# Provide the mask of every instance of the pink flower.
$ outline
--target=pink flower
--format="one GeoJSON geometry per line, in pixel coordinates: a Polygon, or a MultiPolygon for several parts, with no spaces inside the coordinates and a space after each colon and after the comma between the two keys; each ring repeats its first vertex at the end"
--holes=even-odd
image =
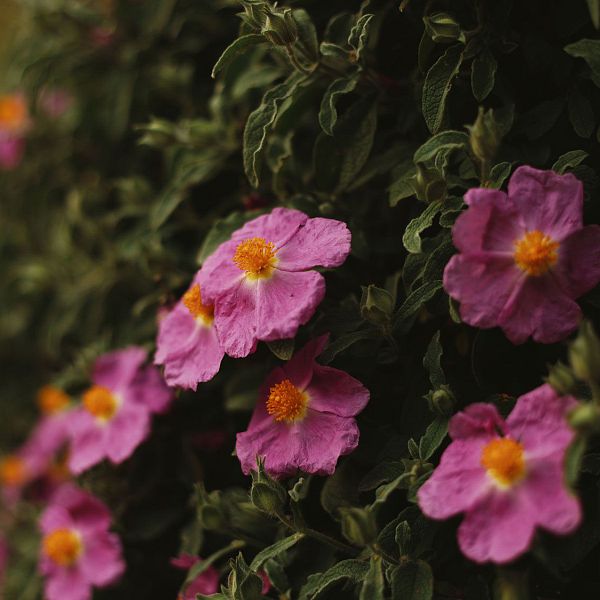
{"type": "Polygon", "coordinates": [[[458,542],[463,553],[470,559],[480,563],[490,561],[497,563],[509,562],[527,552],[537,526],[556,534],[568,534],[576,529],[582,519],[579,502],[566,487],[563,467],[566,450],[574,436],[565,419],[565,415],[577,402],[571,397],[559,397],[549,385],[543,385],[518,399],[516,406],[505,422],[492,404],[475,403],[453,417],[450,423],[450,435],[453,441],[442,455],[440,464],[418,493],[418,502],[425,515],[433,519],[445,519],[464,512],[465,516],[458,530],[458,542]]]}
{"type": "Polygon", "coordinates": [[[531,334],[534,340],[545,343],[553,343],[562,339],[576,328],[581,315],[580,308],[574,300],[594,287],[600,280],[600,227],[596,225],[584,227],[582,219],[583,194],[582,185],[572,174],[561,175],[524,166],[517,169],[510,180],[507,193],[489,189],[472,189],[464,196],[469,208],[458,218],[453,231],[454,244],[460,252],[449,261],[444,273],[444,285],[447,292],[461,303],[460,312],[464,321],[480,328],[501,327],[513,343],[523,343],[531,334]]]}
{"type": "Polygon", "coordinates": [[[199,279],[199,272],[195,277],[190,287],[173,309],[159,321],[159,330],[157,338],[157,350],[155,356],[155,364],[164,366],[164,376],[168,385],[196,390],[198,383],[212,379],[219,370],[224,353],[218,341],[214,323],[214,308],[212,304],[204,304],[199,279]]]}
{"type": "Polygon", "coordinates": [[[317,266],[330,268],[342,265],[350,251],[351,234],[344,222],[321,218],[310,219],[303,213],[294,209],[276,208],[269,214],[261,216],[247,223],[233,234],[230,240],[220,245],[213,255],[208,258],[197,277],[206,302],[214,305],[215,326],[221,346],[228,355],[242,358],[255,350],[258,341],[269,341],[294,337],[299,327],[311,318],[325,294],[325,280],[321,274],[312,269],[317,266]]]}
{"type": "Polygon", "coordinates": [[[343,371],[316,363],[315,358],[323,351],[329,336],[322,336],[311,341],[286,364],[275,369],[267,378],[261,390],[259,400],[247,430],[237,435],[236,452],[245,475],[256,468],[257,457],[264,457],[265,469],[273,475],[282,477],[295,474],[299,470],[307,473],[330,474],[334,472],[339,457],[350,453],[356,448],[359,438],[359,431],[354,416],[364,409],[369,399],[369,392],[361,383],[343,371]]]}
{"type": "Polygon", "coordinates": [[[68,421],[71,444],[69,458],[69,468],[77,475],[107,457],[115,465],[127,459],[150,432],[151,414],[167,411],[172,399],[172,394],[165,384],[158,370],[152,366],[145,366],[146,352],[143,348],[132,346],[125,349],[106,354],[97,359],[92,377],[93,386],[84,393],[82,406],[73,409],[68,421]]]}
{"type": "MultiPolygon", "coordinates": [[[[195,600],[197,594],[208,595],[215,594],[219,588],[219,581],[220,577],[218,572],[214,567],[209,566],[194,579],[184,590],[178,597],[178,600],[195,600]]],[[[175,567],[184,570],[188,570],[201,561],[201,558],[185,554],[171,560],[171,564],[175,567]]]]}
{"type": "Polygon", "coordinates": [[[111,518],[107,507],[96,498],[72,485],[66,484],[57,491],[50,504],[41,516],[40,526],[43,536],[39,568],[45,579],[45,592],[47,600],[90,600],[92,587],[105,587],[115,582],[124,572],[125,566],[123,562],[121,545],[117,536],[109,532],[111,518]]]}
{"type": "Polygon", "coordinates": [[[15,505],[22,497],[23,493],[28,486],[43,476],[48,467],[48,457],[39,451],[38,447],[31,443],[26,442],[18,450],[11,454],[4,456],[0,461],[0,483],[2,490],[2,496],[5,503],[10,506],[15,505]]]}
{"type": "Polygon", "coordinates": [[[4,131],[0,129],[0,170],[4,170],[6,171],[13,170],[19,166],[23,158],[25,147],[25,141],[24,137],[4,131]]]}

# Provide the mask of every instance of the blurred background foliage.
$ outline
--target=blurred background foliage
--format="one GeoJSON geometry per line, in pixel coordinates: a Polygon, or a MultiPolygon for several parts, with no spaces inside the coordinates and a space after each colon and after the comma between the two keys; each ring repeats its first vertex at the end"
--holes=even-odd
{"type": "MultiPolygon", "coordinates": [[[[476,331],[462,324],[441,286],[441,272],[452,253],[451,228],[467,188],[482,185],[501,188],[517,163],[574,172],[586,185],[586,222],[598,222],[598,163],[599,49],[568,46],[597,35],[598,4],[593,1],[438,0],[285,0],[277,6],[261,0],[3,0],[0,6],[2,72],[0,93],[25,92],[32,118],[24,160],[15,171],[0,172],[0,444],[6,452],[22,441],[35,417],[35,390],[50,381],[76,396],[88,382],[90,362],[102,352],[136,342],[152,351],[159,312],[178,298],[209,251],[246,220],[277,204],[347,221],[353,232],[353,252],[344,267],[327,275],[328,296],[314,320],[300,332],[297,347],[313,334],[330,331],[333,339],[322,360],[352,373],[371,390],[371,404],[360,418],[361,446],[330,478],[299,478],[281,485],[267,479],[291,520],[285,525],[260,510],[232,452],[235,432],[245,429],[262,378],[280,359],[291,356],[291,343],[260,349],[243,362],[226,360],[219,375],[195,393],[180,393],[173,412],[156,420],[152,438],[118,469],[100,465],[81,480],[110,504],[127,551],[128,573],[117,588],[97,593],[98,599],[174,598],[183,578],[167,561],[181,550],[211,558],[228,578],[228,598],[256,598],[256,553],[272,548],[261,562],[274,585],[270,598],[428,599],[435,598],[490,599],[496,573],[463,560],[455,545],[455,524],[425,522],[414,503],[415,492],[439,455],[450,413],[473,401],[489,400],[508,413],[516,396],[540,384],[550,365],[566,354],[566,345],[514,347],[497,331],[476,331]],[[50,118],[40,107],[40,96],[48,89],[66,90],[74,101],[65,114],[50,118]],[[304,535],[275,544],[305,526],[351,545],[349,554],[304,535]],[[243,558],[227,563],[242,548],[243,558]]],[[[538,539],[533,556],[519,563],[507,581],[525,581],[537,598],[593,598],[599,593],[598,449],[590,443],[578,489],[585,501],[588,523],[570,540],[538,539]]],[[[35,503],[21,506],[15,528],[6,598],[37,598],[35,503]]],[[[598,326],[600,299],[597,289],[581,300],[586,316],[598,326]]]]}

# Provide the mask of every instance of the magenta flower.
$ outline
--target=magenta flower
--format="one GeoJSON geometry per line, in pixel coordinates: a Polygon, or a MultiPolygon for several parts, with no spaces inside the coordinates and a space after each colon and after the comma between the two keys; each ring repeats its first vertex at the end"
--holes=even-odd
{"type": "Polygon", "coordinates": [[[571,174],[561,175],[524,166],[517,169],[510,180],[507,193],[489,189],[472,189],[464,196],[469,208],[458,219],[454,227],[453,240],[459,251],[449,262],[444,273],[444,286],[448,294],[460,302],[460,313],[465,322],[481,328],[500,326],[513,343],[523,343],[531,334],[537,342],[553,343],[562,339],[575,329],[581,316],[580,308],[574,300],[594,287],[600,280],[600,226],[583,226],[582,216],[583,196],[582,184],[571,174]]]}
{"type": "Polygon", "coordinates": [[[273,475],[281,477],[295,474],[299,470],[307,473],[330,474],[334,472],[339,457],[353,451],[358,444],[359,432],[354,416],[364,409],[369,399],[369,392],[361,383],[343,371],[316,363],[315,358],[322,352],[329,336],[322,336],[310,342],[283,366],[275,369],[267,378],[260,392],[260,397],[247,430],[237,435],[236,452],[245,475],[256,468],[257,457],[263,457],[266,470],[273,475]]]}
{"type": "Polygon", "coordinates": [[[105,587],[115,582],[125,570],[120,542],[117,536],[109,532],[111,518],[107,507],[96,498],[70,484],[66,484],[57,491],[50,504],[41,516],[40,526],[43,536],[39,568],[45,579],[45,597],[49,600],[90,600],[92,587],[105,587]]]}
{"type": "MultiPolygon", "coordinates": [[[[214,567],[209,566],[194,579],[178,596],[178,600],[195,600],[198,594],[207,595],[215,594],[219,589],[219,581],[220,577],[218,572],[214,567]]],[[[175,567],[180,569],[187,570],[191,569],[195,564],[200,563],[202,559],[198,557],[185,554],[171,560],[171,564],[175,567]]]]}
{"type": "Polygon", "coordinates": [[[269,214],[261,216],[247,223],[233,234],[230,240],[220,245],[213,255],[208,258],[198,276],[203,295],[209,304],[214,304],[215,325],[221,346],[228,355],[242,358],[255,350],[258,341],[269,341],[294,337],[299,327],[311,318],[325,294],[325,281],[321,274],[312,269],[317,266],[332,268],[343,264],[350,251],[351,234],[344,222],[321,218],[310,219],[303,213],[294,209],[276,208],[269,214]]]}
{"type": "Polygon", "coordinates": [[[7,455],[0,459],[0,485],[2,493],[2,499],[9,506],[14,506],[22,497],[25,490],[35,481],[44,475],[48,467],[48,459],[44,454],[40,452],[38,447],[33,444],[26,442],[17,450],[11,454],[7,455]]]}
{"type": "Polygon", "coordinates": [[[23,158],[25,147],[25,140],[23,136],[10,133],[0,129],[0,170],[4,170],[6,171],[13,170],[19,166],[23,158]]]}
{"type": "Polygon", "coordinates": [[[224,353],[218,341],[214,325],[214,308],[212,304],[204,304],[199,283],[199,273],[194,278],[191,286],[172,310],[160,320],[157,341],[157,349],[154,360],[156,365],[164,365],[164,377],[169,386],[196,390],[198,383],[212,379],[219,370],[224,353]]]}
{"type": "Polygon", "coordinates": [[[505,422],[492,404],[475,403],[453,417],[450,423],[450,435],[453,440],[442,456],[440,464],[418,493],[418,502],[425,515],[433,519],[445,519],[461,513],[466,513],[458,531],[458,542],[463,553],[473,561],[503,563],[509,562],[521,555],[530,547],[535,530],[539,527],[556,534],[568,534],[576,529],[581,519],[581,509],[578,501],[566,487],[564,472],[565,453],[574,436],[565,419],[565,415],[577,402],[571,397],[559,397],[547,383],[519,398],[515,407],[505,422]]]}
{"type": "Polygon", "coordinates": [[[125,349],[106,354],[96,360],[92,377],[93,386],[84,393],[82,405],[72,410],[68,421],[71,444],[69,456],[69,468],[77,475],[107,457],[115,465],[129,458],[137,446],[150,434],[151,414],[166,412],[172,400],[172,393],[167,387],[155,366],[145,365],[146,351],[142,348],[133,346],[125,349]]]}

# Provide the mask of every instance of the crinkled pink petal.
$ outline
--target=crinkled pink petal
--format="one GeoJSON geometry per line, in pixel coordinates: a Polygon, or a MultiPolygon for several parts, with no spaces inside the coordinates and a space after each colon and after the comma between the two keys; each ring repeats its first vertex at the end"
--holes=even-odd
{"type": "Polygon", "coordinates": [[[220,577],[218,572],[214,567],[210,566],[195,578],[186,589],[183,598],[186,600],[195,600],[198,594],[207,595],[215,594],[219,589],[219,583],[220,577]]]}
{"type": "Polygon", "coordinates": [[[214,324],[216,328],[219,344],[228,355],[237,358],[245,357],[256,350],[257,342],[257,335],[256,331],[258,318],[256,302],[257,302],[257,282],[240,281],[237,285],[229,290],[227,294],[221,297],[215,306],[215,317],[214,324]]]}
{"type": "Polygon", "coordinates": [[[481,456],[486,440],[479,438],[475,438],[471,440],[458,440],[451,443],[442,455],[440,464],[435,470],[431,476],[421,487],[418,492],[418,503],[423,513],[433,519],[445,519],[470,509],[480,501],[489,492],[491,484],[484,469],[481,464],[481,456]]]}
{"type": "Polygon", "coordinates": [[[536,342],[547,343],[554,343],[563,339],[576,329],[581,317],[581,311],[577,303],[566,295],[560,287],[551,272],[538,277],[526,277],[517,293],[513,294],[498,316],[497,322],[504,331],[509,340],[515,344],[523,343],[530,335],[536,342]]]}
{"type": "Polygon", "coordinates": [[[278,250],[277,256],[279,260],[278,268],[282,270],[293,271],[307,270],[319,266],[328,268],[339,267],[345,260],[350,252],[351,240],[351,235],[350,231],[345,223],[337,220],[322,218],[313,218],[307,220],[289,241],[278,250]]]}
{"type": "Polygon", "coordinates": [[[574,432],[569,426],[566,419],[567,413],[576,406],[577,402],[572,396],[559,396],[550,385],[544,384],[519,398],[513,410],[507,420],[507,425],[511,436],[522,443],[528,455],[538,457],[548,456],[558,453],[562,456],[574,438],[574,432]]]}
{"type": "Polygon", "coordinates": [[[280,248],[288,242],[297,232],[299,228],[305,224],[308,219],[307,215],[300,211],[293,209],[279,207],[274,209],[269,213],[258,217],[248,222],[232,234],[232,240],[238,243],[244,240],[255,237],[263,238],[268,242],[272,242],[276,248],[280,248]]]}
{"type": "Polygon", "coordinates": [[[308,322],[325,296],[325,281],[322,275],[315,271],[299,272],[288,272],[275,270],[271,278],[258,281],[256,303],[257,311],[256,336],[258,340],[269,341],[290,338],[295,336],[300,326],[308,322]]]}
{"type": "Polygon", "coordinates": [[[113,583],[122,575],[125,569],[125,565],[121,556],[122,551],[120,542],[118,537],[111,533],[105,531],[87,536],[83,539],[84,548],[84,552],[79,562],[79,567],[87,581],[98,587],[104,587],[113,583]]]}
{"type": "Polygon", "coordinates": [[[70,437],[70,448],[68,461],[69,469],[75,474],[79,474],[102,461],[105,457],[105,450],[106,446],[105,442],[106,436],[105,429],[99,427],[94,417],[88,411],[83,408],[76,408],[72,412],[68,422],[70,437]]]}
{"type": "Polygon", "coordinates": [[[515,241],[521,238],[525,232],[525,225],[519,213],[512,202],[503,191],[484,188],[474,188],[467,191],[464,198],[469,208],[459,216],[453,228],[453,242],[457,249],[468,254],[477,254],[483,252],[501,253],[509,255],[513,255],[515,241]]]}
{"type": "Polygon", "coordinates": [[[522,215],[528,230],[539,230],[560,242],[569,235],[582,228],[583,185],[573,174],[559,175],[551,171],[537,169],[527,166],[520,166],[513,174],[508,185],[508,194],[522,215]]]}
{"type": "Polygon", "coordinates": [[[66,444],[69,435],[68,428],[69,411],[65,410],[58,413],[42,417],[35,426],[28,439],[27,445],[33,448],[45,457],[46,462],[66,444]]]}
{"type": "Polygon", "coordinates": [[[118,393],[127,388],[131,383],[135,377],[139,369],[146,359],[147,353],[143,348],[135,346],[130,347],[105,354],[101,356],[95,361],[92,378],[93,382],[97,385],[103,386],[113,391],[118,393]]]}
{"type": "Polygon", "coordinates": [[[312,378],[314,369],[316,365],[315,359],[322,353],[329,339],[329,335],[328,334],[312,339],[301,349],[297,351],[289,361],[282,366],[283,376],[277,381],[270,384],[273,385],[286,378],[287,378],[297,387],[302,390],[306,389],[312,378]]]}
{"type": "Polygon", "coordinates": [[[87,532],[106,530],[109,528],[111,521],[111,515],[105,504],[95,497],[79,488],[75,485],[71,483],[65,483],[56,491],[52,498],[51,503],[51,507],[60,507],[68,511],[75,527],[80,530],[87,532]]]}
{"type": "Polygon", "coordinates": [[[148,436],[150,432],[151,417],[147,407],[141,405],[124,403],[109,423],[105,425],[107,432],[106,438],[105,455],[115,464],[119,464],[131,456],[135,450],[148,436]]]}
{"type": "Polygon", "coordinates": [[[480,438],[490,442],[491,438],[496,437],[498,432],[504,433],[506,425],[494,405],[486,403],[473,403],[460,412],[453,416],[449,424],[449,433],[451,438],[455,440],[470,440],[476,438],[480,438]]]}
{"type": "Polygon", "coordinates": [[[73,520],[68,510],[63,506],[52,504],[43,512],[40,518],[39,523],[40,530],[45,534],[50,533],[58,529],[67,528],[73,528],[74,524],[73,520]]]}
{"type": "Polygon", "coordinates": [[[358,444],[359,431],[354,419],[310,410],[302,421],[291,424],[264,421],[258,428],[251,428],[237,435],[236,452],[245,475],[256,468],[256,458],[261,455],[265,460],[265,469],[275,477],[290,476],[299,471],[324,475],[329,475],[333,473],[340,456],[352,452],[358,444]]]}
{"type": "Polygon", "coordinates": [[[92,596],[91,591],[91,586],[84,576],[79,568],[77,566],[69,568],[61,568],[56,570],[51,574],[47,576],[45,584],[45,594],[46,600],[90,600],[92,596]]]}
{"type": "Polygon", "coordinates": [[[553,270],[557,277],[561,286],[570,297],[576,298],[594,288],[600,281],[600,225],[590,225],[568,236],[560,245],[558,263],[553,270]]]}
{"type": "Polygon", "coordinates": [[[310,398],[309,405],[313,410],[335,414],[342,417],[351,417],[356,415],[366,407],[370,396],[369,391],[356,379],[345,372],[328,366],[315,365],[312,379],[306,391],[310,398]]]}
{"type": "Polygon", "coordinates": [[[567,534],[572,532],[579,526],[582,517],[580,504],[577,498],[566,489],[563,461],[564,461],[564,449],[562,454],[554,459],[537,460],[531,459],[527,461],[527,480],[516,492],[522,494],[528,503],[538,525],[555,534],[567,534]]]}
{"type": "Polygon", "coordinates": [[[482,498],[478,504],[470,509],[458,529],[458,540],[461,551],[469,558],[477,563],[481,563],[490,561],[501,564],[510,562],[528,550],[535,532],[536,511],[526,502],[521,494],[512,494],[492,489],[486,497],[482,498]]]}
{"type": "Polygon", "coordinates": [[[235,264],[233,260],[237,247],[241,240],[230,240],[221,244],[204,262],[202,268],[196,275],[195,280],[201,287],[202,298],[204,303],[213,303],[225,293],[240,284],[245,278],[244,272],[235,264]]]}
{"type": "Polygon", "coordinates": [[[451,297],[460,302],[460,312],[462,319],[470,325],[482,328],[489,328],[498,325],[498,317],[510,298],[516,286],[520,285],[523,275],[515,265],[512,258],[493,256],[472,256],[465,254],[460,254],[452,257],[444,270],[443,281],[445,290],[451,297]]]}
{"type": "Polygon", "coordinates": [[[134,380],[128,393],[131,398],[137,403],[146,406],[152,413],[163,413],[167,411],[170,406],[173,399],[173,393],[167,386],[160,372],[153,365],[148,365],[139,371],[134,380]]]}
{"type": "Polygon", "coordinates": [[[164,365],[165,379],[169,385],[196,390],[198,383],[208,381],[214,377],[219,370],[224,353],[219,343],[214,326],[208,327],[196,322],[183,303],[179,303],[171,313],[160,322],[155,363],[164,365]]]}

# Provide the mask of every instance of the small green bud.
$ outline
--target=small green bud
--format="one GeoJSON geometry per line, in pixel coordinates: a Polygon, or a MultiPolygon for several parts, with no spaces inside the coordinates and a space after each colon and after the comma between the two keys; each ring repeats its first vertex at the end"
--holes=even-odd
{"type": "Polygon", "coordinates": [[[441,43],[450,43],[456,41],[464,42],[465,38],[464,34],[461,30],[460,24],[449,14],[442,12],[436,12],[423,18],[426,30],[434,42],[441,43]]]}
{"type": "Polygon", "coordinates": [[[392,295],[386,290],[370,284],[367,288],[363,287],[361,302],[361,314],[363,318],[377,325],[384,326],[390,323],[392,314],[394,309],[394,301],[392,295]]]}
{"type": "Polygon", "coordinates": [[[600,432],[600,408],[596,404],[588,403],[582,403],[571,412],[568,417],[569,423],[573,428],[581,433],[596,433],[600,432]]]}
{"type": "Polygon", "coordinates": [[[264,462],[259,459],[257,471],[252,471],[252,485],[250,495],[251,500],[254,506],[270,515],[280,514],[284,511],[287,501],[288,496],[287,491],[282,484],[270,477],[264,469],[264,462]]]}
{"type": "Polygon", "coordinates": [[[199,507],[198,512],[198,518],[203,527],[208,530],[218,530],[226,525],[226,520],[220,510],[216,506],[208,505],[209,504],[199,507]]]}
{"type": "Polygon", "coordinates": [[[297,40],[298,36],[298,29],[291,9],[286,9],[282,11],[272,12],[267,16],[261,32],[271,43],[277,46],[289,46],[297,40]]]}
{"type": "Polygon", "coordinates": [[[439,388],[434,391],[429,393],[426,397],[431,411],[441,416],[450,416],[453,414],[456,402],[455,396],[451,389],[448,385],[442,384],[439,388]]]}
{"type": "Polygon", "coordinates": [[[568,366],[561,362],[557,362],[550,370],[546,382],[550,384],[557,393],[562,396],[571,394],[575,391],[577,384],[576,378],[572,370],[568,366]]]}
{"type": "Polygon", "coordinates": [[[228,589],[231,598],[237,598],[247,600],[258,600],[264,597],[261,592],[262,588],[262,579],[255,573],[251,570],[245,561],[241,552],[235,559],[230,560],[231,569],[228,578],[228,589]]]}
{"type": "Polygon", "coordinates": [[[247,23],[254,31],[260,31],[264,25],[267,14],[266,6],[263,0],[244,0],[242,4],[245,12],[239,15],[245,23],[247,23]]]}
{"type": "Polygon", "coordinates": [[[410,524],[406,521],[402,521],[397,525],[395,533],[395,541],[398,546],[399,550],[401,556],[405,556],[410,554],[412,550],[412,534],[410,524]]]}
{"type": "Polygon", "coordinates": [[[361,546],[366,546],[374,542],[377,536],[377,526],[373,513],[363,508],[357,507],[345,507],[339,509],[341,517],[341,527],[342,533],[347,540],[356,545],[361,546]]]}
{"type": "Polygon", "coordinates": [[[471,126],[467,126],[470,136],[470,144],[472,152],[479,161],[491,164],[496,154],[502,139],[502,135],[499,127],[496,121],[492,110],[486,111],[480,106],[476,122],[471,126]]]}
{"type": "Polygon", "coordinates": [[[592,325],[585,320],[581,325],[578,336],[569,348],[569,358],[573,371],[578,378],[589,383],[596,383],[600,382],[600,341],[594,331],[592,325]]]}
{"type": "Polygon", "coordinates": [[[439,200],[445,199],[447,192],[447,185],[445,181],[437,170],[432,168],[427,168],[420,164],[417,164],[417,172],[414,181],[415,192],[419,200],[429,203],[439,200]]]}

